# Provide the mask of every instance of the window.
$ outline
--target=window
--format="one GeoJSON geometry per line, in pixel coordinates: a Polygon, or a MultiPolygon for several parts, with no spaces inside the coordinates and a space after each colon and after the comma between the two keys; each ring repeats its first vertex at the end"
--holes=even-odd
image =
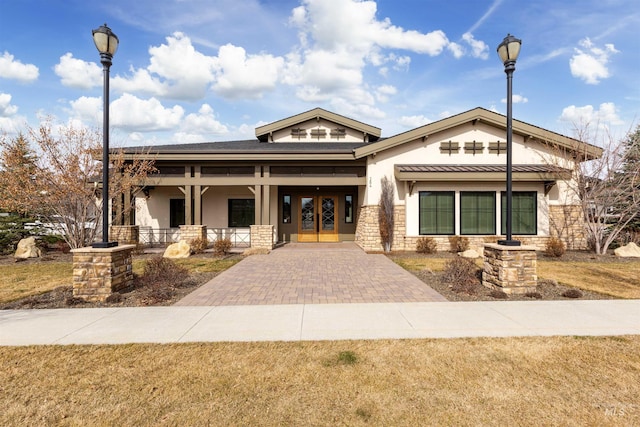
{"type": "Polygon", "coordinates": [[[346,136],[346,129],[342,128],[336,128],[331,130],[330,135],[333,138],[338,139],[338,140],[342,138],[343,140],[346,136]]]}
{"type": "Polygon", "coordinates": [[[498,141],[499,142],[489,142],[489,153],[494,153],[499,155],[501,154],[505,154],[507,150],[507,143],[498,141]]]}
{"type": "Polygon", "coordinates": [[[251,225],[255,224],[255,199],[228,199],[228,227],[248,227],[251,225]]]}
{"type": "MultiPolygon", "coordinates": [[[[537,234],[537,192],[512,192],[512,233],[524,235],[533,235],[537,234]]],[[[501,209],[502,215],[501,234],[506,235],[506,220],[507,216],[506,207],[507,203],[506,196],[506,191],[501,194],[501,209]]]]}
{"type": "Polygon", "coordinates": [[[285,223],[291,223],[291,196],[289,195],[283,195],[282,204],[282,222],[285,223]]]}
{"type": "Polygon", "coordinates": [[[181,225],[185,225],[185,199],[170,199],[170,228],[177,228],[181,225]]]}
{"type": "Polygon", "coordinates": [[[476,235],[480,234],[495,235],[496,227],[496,223],[495,192],[460,192],[460,234],[465,234],[476,235]]]}
{"type": "Polygon", "coordinates": [[[311,132],[311,138],[321,139],[322,138],[326,138],[326,129],[321,129],[317,128],[319,129],[311,129],[310,134],[311,132]]]}
{"type": "Polygon", "coordinates": [[[345,223],[353,223],[354,221],[353,208],[353,195],[345,195],[345,223]]]}
{"type": "Polygon", "coordinates": [[[454,192],[419,192],[419,234],[455,234],[454,221],[454,216],[455,206],[454,192]]]}

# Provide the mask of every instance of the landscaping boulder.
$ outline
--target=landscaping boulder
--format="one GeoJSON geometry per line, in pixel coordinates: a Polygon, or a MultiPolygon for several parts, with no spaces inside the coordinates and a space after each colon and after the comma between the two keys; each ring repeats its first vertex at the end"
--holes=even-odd
{"type": "Polygon", "coordinates": [[[35,237],[29,237],[23,239],[19,241],[14,257],[22,259],[33,258],[37,258],[41,256],[41,250],[37,247],[35,237]]]}
{"type": "Polygon", "coordinates": [[[630,242],[630,243],[624,246],[618,248],[614,250],[614,255],[621,257],[636,257],[640,258],[640,248],[634,242],[630,242]]]}
{"type": "Polygon", "coordinates": [[[475,259],[480,257],[480,254],[476,251],[472,249],[470,249],[463,252],[458,252],[458,255],[464,258],[475,259]]]}
{"type": "Polygon", "coordinates": [[[188,258],[191,254],[191,249],[190,244],[182,240],[177,243],[172,244],[168,246],[163,255],[164,258],[169,258],[173,259],[182,258],[188,258]]]}

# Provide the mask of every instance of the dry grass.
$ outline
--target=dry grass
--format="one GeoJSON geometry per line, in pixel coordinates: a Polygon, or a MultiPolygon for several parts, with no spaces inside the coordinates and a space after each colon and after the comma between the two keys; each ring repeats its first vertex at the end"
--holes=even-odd
{"type": "Polygon", "coordinates": [[[164,345],[0,347],[0,425],[292,425],[637,425],[640,421],[640,336],[604,338],[534,338],[278,343],[231,343],[164,345]]]}
{"type": "Polygon", "coordinates": [[[72,267],[71,263],[65,262],[50,262],[38,264],[14,264],[0,265],[0,303],[3,303],[49,291],[57,287],[70,285],[72,282],[72,267]]]}
{"type": "MultiPolygon", "coordinates": [[[[60,286],[70,286],[73,281],[72,277],[73,271],[71,262],[54,262],[50,262],[5,264],[0,266],[0,304],[34,295],[38,295],[52,290],[60,286]]],[[[194,257],[176,260],[177,264],[188,269],[190,273],[206,273],[223,271],[240,261],[243,257],[233,257],[221,259],[217,259],[209,257],[194,257]]],[[[133,262],[133,272],[142,275],[146,260],[134,257],[133,262]]]]}
{"type": "Polygon", "coordinates": [[[640,298],[640,262],[622,262],[600,263],[596,261],[590,262],[558,262],[538,260],[538,277],[545,279],[553,279],[560,283],[579,288],[621,298],[640,298]]]}

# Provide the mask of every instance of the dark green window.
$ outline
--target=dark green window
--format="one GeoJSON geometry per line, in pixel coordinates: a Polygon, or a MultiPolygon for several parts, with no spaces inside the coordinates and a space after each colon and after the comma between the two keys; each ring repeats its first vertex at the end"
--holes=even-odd
{"type": "MultiPolygon", "coordinates": [[[[512,192],[512,234],[533,235],[537,234],[537,192],[512,192]]],[[[506,192],[502,192],[501,199],[501,234],[506,235],[506,220],[507,216],[506,207],[507,203],[506,196],[506,192]]]]}
{"type": "Polygon", "coordinates": [[[427,234],[446,234],[451,235],[455,234],[455,197],[454,192],[419,192],[419,234],[423,235],[427,234]]]}
{"type": "Polygon", "coordinates": [[[248,227],[251,225],[255,224],[255,199],[228,199],[228,217],[229,227],[248,227]]]}
{"type": "Polygon", "coordinates": [[[481,235],[479,234],[495,235],[496,231],[496,196],[495,192],[460,192],[460,234],[465,235],[481,235]]]}

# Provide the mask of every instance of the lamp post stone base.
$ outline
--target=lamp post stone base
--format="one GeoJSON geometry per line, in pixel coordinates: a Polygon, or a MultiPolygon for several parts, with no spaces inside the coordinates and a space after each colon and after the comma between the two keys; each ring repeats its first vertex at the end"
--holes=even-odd
{"type": "Polygon", "coordinates": [[[482,277],[482,284],[488,288],[500,290],[508,294],[524,294],[530,292],[535,292],[537,288],[537,255],[534,246],[509,246],[497,244],[484,244],[484,265],[482,277]]]}
{"type": "Polygon", "coordinates": [[[73,296],[88,301],[94,301],[103,302],[113,293],[132,286],[133,282],[132,259],[132,251],[137,247],[133,245],[121,245],[107,248],[85,247],[72,250],[73,258],[73,296]]]}

